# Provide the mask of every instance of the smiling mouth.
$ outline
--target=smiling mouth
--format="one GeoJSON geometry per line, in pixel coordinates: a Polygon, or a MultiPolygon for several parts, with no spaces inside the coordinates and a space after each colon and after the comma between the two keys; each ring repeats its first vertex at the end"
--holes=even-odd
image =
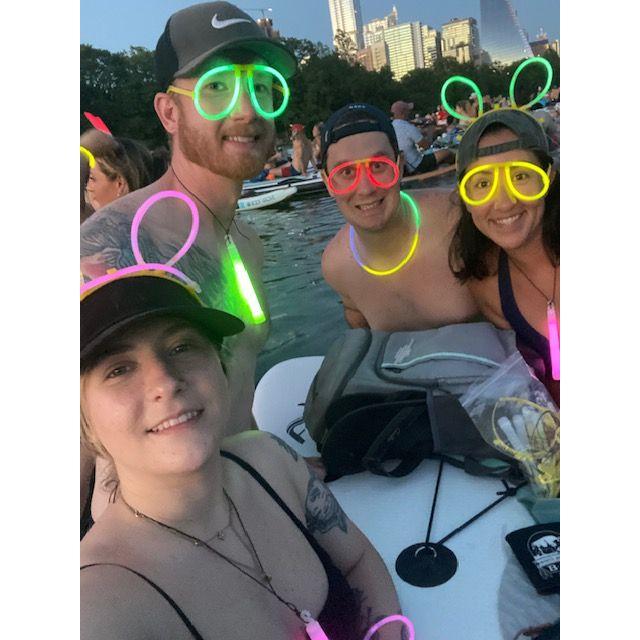
{"type": "Polygon", "coordinates": [[[372,202],[359,204],[355,205],[355,207],[364,212],[377,207],[381,205],[384,199],[385,198],[381,198],[372,202]]]}
{"type": "Polygon", "coordinates": [[[252,144],[256,142],[260,139],[260,135],[248,136],[241,136],[235,135],[233,136],[223,136],[223,140],[233,142],[245,144],[252,144]]]}
{"type": "Polygon", "coordinates": [[[203,412],[203,410],[191,410],[185,412],[174,418],[171,418],[163,421],[151,429],[147,430],[147,433],[160,433],[172,428],[182,425],[200,416],[203,412]]]}
{"type": "Polygon", "coordinates": [[[525,213],[521,212],[505,218],[495,219],[491,220],[491,222],[497,225],[502,226],[508,226],[512,224],[522,217],[525,213]]]}

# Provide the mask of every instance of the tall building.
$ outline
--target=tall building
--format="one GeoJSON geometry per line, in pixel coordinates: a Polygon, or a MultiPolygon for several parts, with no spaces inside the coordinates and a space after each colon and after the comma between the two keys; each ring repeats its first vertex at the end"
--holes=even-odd
{"type": "Polygon", "coordinates": [[[426,67],[432,67],[436,61],[442,57],[442,50],[441,33],[435,29],[431,28],[427,25],[422,25],[421,30],[424,65],[426,67]]]}
{"type": "Polygon", "coordinates": [[[446,57],[452,57],[457,59],[459,63],[472,62],[475,64],[479,64],[481,57],[482,51],[480,47],[480,39],[477,25],[477,21],[473,17],[462,19],[454,18],[442,26],[442,55],[446,57]]]}
{"type": "Polygon", "coordinates": [[[480,0],[480,7],[482,38],[482,45],[491,57],[492,62],[499,62],[503,64],[509,64],[515,61],[533,56],[532,49],[524,32],[519,23],[516,11],[509,0],[480,0]]]}
{"type": "Polygon", "coordinates": [[[380,41],[374,42],[357,52],[357,59],[367,70],[374,71],[378,71],[384,66],[389,66],[389,59],[387,46],[384,40],[380,41]]]}
{"type": "Polygon", "coordinates": [[[424,59],[421,26],[420,22],[405,23],[384,29],[381,33],[387,46],[390,68],[396,80],[400,79],[411,70],[424,67],[424,59]]]}
{"type": "Polygon", "coordinates": [[[362,16],[360,5],[360,0],[329,0],[329,7],[334,40],[338,31],[343,31],[349,35],[358,49],[362,49],[364,45],[362,33],[363,29],[362,16]]]}
{"type": "Polygon", "coordinates": [[[396,7],[394,5],[390,14],[382,18],[372,20],[364,25],[363,33],[364,45],[369,46],[370,44],[381,40],[380,33],[387,28],[395,26],[398,24],[398,15],[396,7]]]}

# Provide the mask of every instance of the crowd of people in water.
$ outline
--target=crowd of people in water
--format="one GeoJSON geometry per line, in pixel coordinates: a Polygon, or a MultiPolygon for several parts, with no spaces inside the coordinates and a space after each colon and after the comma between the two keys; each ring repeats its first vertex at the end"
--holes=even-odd
{"type": "MultiPolygon", "coordinates": [[[[301,638],[319,625],[331,640],[360,640],[374,622],[401,611],[392,580],[377,551],[343,511],[323,478],[322,463],[305,459],[276,438],[257,430],[252,411],[256,358],[268,338],[270,322],[262,278],[263,248],[257,232],[235,214],[244,181],[319,173],[346,222],[325,247],[321,272],[344,306],[345,328],[415,332],[453,324],[483,321],[514,332],[520,352],[559,406],[559,385],[550,317],[560,318],[559,167],[551,152],[559,147],[559,87],[548,92],[541,108],[528,112],[512,107],[504,97],[483,96],[483,115],[479,117],[477,99],[457,102],[458,119],[441,109],[419,116],[410,102],[397,101],[385,112],[364,102],[345,105],[322,122],[290,126],[291,158],[284,140],[277,140],[262,73],[285,81],[296,72],[296,58],[282,43],[267,38],[249,15],[228,2],[206,2],[171,15],[155,49],[158,90],[153,105],[169,139],[168,148],[150,150],[137,141],[91,129],[81,135],[81,179],[81,576],[82,638],[301,638]],[[442,164],[455,166],[456,188],[401,191],[400,177],[432,171],[442,164]],[[175,193],[191,201],[199,225],[189,248],[175,260],[194,226],[187,206],[175,193]],[[138,210],[154,201],[132,247],[132,224],[138,210]],[[142,254],[153,270],[133,269],[142,254]],[[238,277],[238,263],[249,277],[238,277]],[[256,321],[255,305],[265,313],[256,321]]],[[[404,625],[397,620],[378,630],[376,639],[406,638],[404,625]]]]}

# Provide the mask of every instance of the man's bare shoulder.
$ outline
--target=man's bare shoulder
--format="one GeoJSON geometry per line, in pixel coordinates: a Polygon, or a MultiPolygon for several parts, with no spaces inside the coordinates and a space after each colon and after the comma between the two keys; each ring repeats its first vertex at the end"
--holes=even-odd
{"type": "Polygon", "coordinates": [[[345,273],[344,268],[348,259],[348,225],[344,225],[338,232],[329,242],[323,251],[321,265],[324,278],[334,289],[342,280],[345,273]]]}
{"type": "Polygon", "coordinates": [[[434,224],[442,224],[449,228],[456,224],[460,217],[460,208],[454,191],[450,189],[436,188],[428,188],[411,192],[420,207],[423,216],[427,216],[428,220],[434,224]]]}

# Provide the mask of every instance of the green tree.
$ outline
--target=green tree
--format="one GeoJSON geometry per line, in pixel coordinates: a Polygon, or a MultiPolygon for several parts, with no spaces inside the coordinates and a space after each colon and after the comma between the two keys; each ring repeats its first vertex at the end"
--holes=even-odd
{"type": "Polygon", "coordinates": [[[354,64],[357,58],[357,47],[350,35],[342,30],[338,30],[334,38],[334,44],[336,52],[338,56],[352,64],[354,64]]]}
{"type": "Polygon", "coordinates": [[[101,117],[115,135],[134,138],[142,141],[153,147],[166,143],[166,135],[154,111],[153,100],[155,93],[159,90],[154,75],[154,53],[142,47],[131,47],[129,51],[115,53],[95,48],[90,45],[80,45],[80,127],[82,132],[91,126],[83,115],[85,110],[101,117]]]}

